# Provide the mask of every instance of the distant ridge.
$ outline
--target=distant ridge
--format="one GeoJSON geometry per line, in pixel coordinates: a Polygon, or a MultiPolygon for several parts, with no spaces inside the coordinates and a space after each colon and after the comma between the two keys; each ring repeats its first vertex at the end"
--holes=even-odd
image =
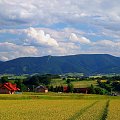
{"type": "Polygon", "coordinates": [[[106,73],[104,74],[113,73],[120,73],[120,57],[116,57],[108,54],[78,54],[78,55],[60,56],[52,56],[34,57],[28,57],[18,58],[13,60],[5,61],[7,62],[2,62],[2,64],[0,64],[0,74],[6,73],[13,74],[29,74],[38,73],[45,74],[43,73],[60,74],[73,72],[77,72],[87,74],[93,74],[106,73]]]}

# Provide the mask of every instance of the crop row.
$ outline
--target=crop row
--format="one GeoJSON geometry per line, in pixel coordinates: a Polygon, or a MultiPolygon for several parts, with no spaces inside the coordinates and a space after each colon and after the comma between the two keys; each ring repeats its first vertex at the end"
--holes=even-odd
{"type": "Polygon", "coordinates": [[[107,120],[120,120],[120,100],[111,100],[109,105],[108,112],[107,120]]]}
{"type": "Polygon", "coordinates": [[[23,120],[120,120],[120,104],[119,100],[110,100],[110,102],[109,102],[106,100],[97,100],[99,101],[93,100],[0,100],[0,120],[23,120]]]}

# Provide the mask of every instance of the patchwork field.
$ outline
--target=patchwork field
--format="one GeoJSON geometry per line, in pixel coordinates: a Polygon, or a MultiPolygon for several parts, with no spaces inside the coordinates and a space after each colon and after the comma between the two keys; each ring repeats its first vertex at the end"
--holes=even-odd
{"type": "MultiPolygon", "coordinates": [[[[90,80],[86,81],[88,80],[84,80],[82,81],[71,81],[71,82],[74,86],[75,87],[81,87],[79,88],[90,87],[91,85],[91,84],[95,86],[97,85],[97,81],[93,80],[90,80]]],[[[66,80],[58,79],[52,79],[51,84],[52,85],[55,87],[56,86],[63,85],[63,86],[67,85],[66,82],[66,80]]]]}
{"type": "Polygon", "coordinates": [[[18,96],[18,95],[0,95],[0,120],[120,120],[120,106],[119,97],[112,98],[112,97],[89,95],[81,95],[75,94],[77,95],[69,94],[58,95],[56,94],[48,94],[46,95],[42,94],[38,95],[34,94],[29,95],[25,94],[25,95],[19,95],[20,98],[15,100],[18,96]],[[32,96],[33,97],[28,97],[28,96],[32,96]],[[11,98],[13,99],[10,100],[10,97],[11,98]],[[37,96],[39,97],[34,97],[37,96]],[[51,99],[50,97],[51,95],[51,99]]]}

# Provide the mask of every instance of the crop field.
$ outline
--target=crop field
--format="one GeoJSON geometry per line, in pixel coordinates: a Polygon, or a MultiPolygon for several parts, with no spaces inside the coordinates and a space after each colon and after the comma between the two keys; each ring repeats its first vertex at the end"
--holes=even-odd
{"type": "MultiPolygon", "coordinates": [[[[45,98],[41,99],[36,99],[38,98],[32,99],[23,99],[13,100],[15,99],[10,100],[6,99],[6,97],[4,97],[6,100],[3,100],[3,98],[0,101],[0,120],[120,120],[120,104],[119,99],[115,98],[107,98],[107,99],[104,97],[100,99],[100,97],[96,99],[95,96],[91,95],[85,97],[89,97],[87,99],[85,98],[80,99],[76,98],[72,99],[71,98],[67,99],[65,97],[70,95],[64,94],[64,98],[62,99],[54,99],[56,95],[55,95],[53,99],[49,99],[49,96],[46,100],[45,98]],[[95,98],[91,99],[89,98],[93,97],[95,98]]],[[[39,97],[41,96],[45,96],[43,95],[39,95],[39,97]]],[[[0,95],[0,99],[1,97],[3,95],[0,95]]]]}
{"type": "MultiPolygon", "coordinates": [[[[95,87],[97,85],[97,81],[93,80],[90,80],[86,81],[88,80],[84,80],[82,81],[71,81],[71,83],[75,86],[73,87],[78,87],[82,88],[86,87],[90,87],[92,83],[95,87]]],[[[51,86],[52,84],[55,88],[55,86],[64,85],[64,86],[67,85],[65,80],[59,79],[52,79],[51,86]]]]}
{"type": "Polygon", "coordinates": [[[108,116],[107,120],[120,120],[120,100],[111,100],[109,105],[108,112],[109,110],[108,115],[108,116]]]}

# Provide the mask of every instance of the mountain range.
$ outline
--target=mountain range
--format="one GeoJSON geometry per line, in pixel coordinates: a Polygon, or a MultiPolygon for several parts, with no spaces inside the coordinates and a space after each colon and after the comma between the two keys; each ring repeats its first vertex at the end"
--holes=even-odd
{"type": "Polygon", "coordinates": [[[8,73],[9,74],[28,74],[39,73],[43,74],[47,73],[56,74],[73,73],[77,72],[75,73],[93,74],[101,74],[116,73],[120,73],[120,57],[116,57],[108,54],[78,54],[78,55],[60,56],[52,56],[34,57],[24,57],[11,60],[7,61],[4,62],[0,61],[0,74],[8,73]]]}

